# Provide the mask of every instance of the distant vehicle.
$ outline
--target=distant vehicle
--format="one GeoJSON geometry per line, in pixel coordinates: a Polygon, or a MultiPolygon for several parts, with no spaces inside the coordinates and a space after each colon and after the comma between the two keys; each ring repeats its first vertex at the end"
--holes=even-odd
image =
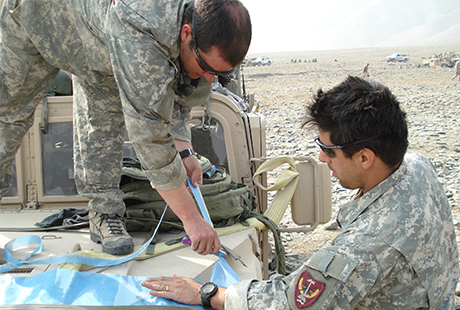
{"type": "Polygon", "coordinates": [[[435,67],[439,67],[443,66],[439,57],[432,57],[428,59],[422,59],[421,66],[422,67],[431,67],[431,68],[435,67]]]}
{"type": "Polygon", "coordinates": [[[265,56],[260,56],[255,59],[253,59],[247,63],[249,64],[247,65],[258,66],[263,66],[268,65],[269,67],[272,63],[272,60],[269,58],[265,56]]]}
{"type": "Polygon", "coordinates": [[[395,61],[402,62],[407,62],[410,58],[410,56],[408,55],[403,54],[399,53],[393,53],[385,58],[386,61],[389,62],[397,62],[395,61]]]}
{"type": "Polygon", "coordinates": [[[460,55],[459,54],[455,54],[455,52],[444,52],[446,53],[438,54],[433,54],[428,58],[426,58],[422,57],[422,61],[420,65],[422,67],[446,67],[451,68],[455,66],[456,61],[460,59],[460,55]]]}

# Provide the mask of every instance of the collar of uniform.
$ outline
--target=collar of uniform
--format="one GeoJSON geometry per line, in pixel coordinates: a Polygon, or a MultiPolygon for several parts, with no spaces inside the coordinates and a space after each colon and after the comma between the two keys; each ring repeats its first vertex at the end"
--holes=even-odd
{"type": "MultiPolygon", "coordinates": [[[[400,166],[386,179],[373,188],[368,192],[360,197],[352,201],[341,206],[337,218],[338,221],[345,232],[347,226],[355,221],[360,214],[361,214],[373,203],[382,195],[390,189],[406,174],[407,168],[407,164],[405,158],[400,166]]],[[[356,195],[359,195],[359,191],[356,195]]]]}

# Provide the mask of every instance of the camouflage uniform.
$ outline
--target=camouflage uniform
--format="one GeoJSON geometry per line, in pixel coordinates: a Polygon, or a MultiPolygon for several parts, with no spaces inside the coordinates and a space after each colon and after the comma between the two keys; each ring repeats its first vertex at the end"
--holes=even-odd
{"type": "Polygon", "coordinates": [[[124,207],[118,185],[120,180],[122,152],[125,128],[153,186],[162,190],[173,190],[185,182],[186,172],[174,145],[174,138],[191,141],[190,131],[185,125],[190,115],[189,107],[205,102],[210,93],[212,84],[201,78],[195,92],[186,98],[178,89],[178,81],[190,82],[189,78],[181,74],[179,58],[180,36],[184,6],[191,0],[70,0],[65,2],[58,0],[5,0],[1,15],[0,68],[1,87],[0,96],[0,198],[7,192],[11,182],[11,165],[23,137],[32,124],[34,111],[61,68],[73,74],[74,92],[74,154],[76,183],[79,193],[90,199],[89,208],[98,212],[123,215],[124,207]]]}
{"type": "Polygon", "coordinates": [[[401,165],[392,175],[361,197],[343,206],[338,216],[338,220],[342,227],[342,233],[335,238],[330,246],[323,248],[306,261],[301,268],[287,276],[273,275],[269,281],[244,281],[230,286],[226,293],[226,309],[334,309],[454,309],[454,294],[458,278],[458,256],[456,239],[449,205],[443,189],[429,160],[418,154],[408,154],[401,165]]]}

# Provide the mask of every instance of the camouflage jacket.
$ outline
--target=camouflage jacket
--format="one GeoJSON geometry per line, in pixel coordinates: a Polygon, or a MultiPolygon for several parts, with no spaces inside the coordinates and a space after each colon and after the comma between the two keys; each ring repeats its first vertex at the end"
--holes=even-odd
{"type": "Polygon", "coordinates": [[[226,309],[357,309],[453,309],[455,288],[458,280],[458,251],[450,207],[443,189],[429,160],[418,154],[408,154],[401,165],[392,175],[361,197],[342,206],[338,218],[342,231],[333,241],[331,245],[320,250],[310,258],[297,270],[288,276],[274,275],[267,281],[243,281],[230,286],[226,293],[226,309]]]}
{"type": "Polygon", "coordinates": [[[139,157],[143,159],[143,165],[154,187],[167,190],[176,188],[185,182],[185,170],[179,157],[174,151],[174,144],[171,137],[190,141],[192,136],[186,122],[190,119],[190,107],[205,103],[210,94],[212,83],[201,78],[193,94],[187,96],[180,92],[178,85],[181,80],[186,84],[192,80],[181,73],[179,57],[182,20],[185,5],[192,0],[70,0],[65,2],[58,0],[23,0],[16,12],[21,25],[41,55],[53,66],[69,72],[93,84],[105,85],[114,75],[120,92],[127,131],[139,157]]]}

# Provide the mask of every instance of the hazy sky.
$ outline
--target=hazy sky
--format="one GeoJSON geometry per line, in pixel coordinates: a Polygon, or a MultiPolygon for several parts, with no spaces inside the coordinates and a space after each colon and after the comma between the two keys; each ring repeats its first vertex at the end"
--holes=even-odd
{"type": "Polygon", "coordinates": [[[241,0],[250,12],[253,29],[253,38],[248,54],[295,51],[304,51],[324,49],[367,47],[375,46],[390,38],[390,42],[396,34],[403,34],[395,44],[407,43],[421,39],[425,39],[426,35],[452,37],[452,42],[458,42],[457,30],[459,26],[458,14],[460,7],[460,0],[443,0],[440,7],[440,0],[290,0],[241,0]],[[407,30],[416,31],[408,34],[407,30]]]}
{"type": "Polygon", "coordinates": [[[241,0],[248,10],[250,14],[253,27],[253,38],[249,52],[252,53],[309,50],[309,46],[315,45],[311,42],[301,34],[309,33],[319,28],[324,28],[327,20],[337,12],[341,11],[345,5],[350,6],[350,2],[356,2],[356,0],[320,0],[241,0]]]}

